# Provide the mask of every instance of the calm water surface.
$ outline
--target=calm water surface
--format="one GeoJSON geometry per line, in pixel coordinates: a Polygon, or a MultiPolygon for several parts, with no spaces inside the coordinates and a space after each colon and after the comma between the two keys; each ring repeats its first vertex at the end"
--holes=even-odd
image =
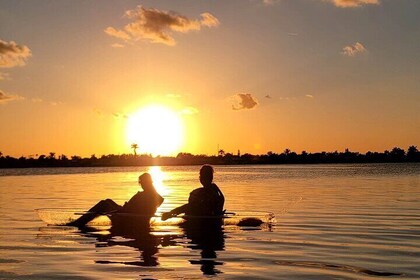
{"type": "Polygon", "coordinates": [[[371,164],[367,165],[291,165],[269,166],[216,166],[215,181],[226,195],[226,208],[232,211],[268,211],[276,214],[276,222],[272,228],[265,226],[249,231],[235,226],[228,226],[219,231],[191,232],[178,226],[161,226],[135,237],[111,232],[108,225],[84,231],[72,227],[48,226],[36,216],[34,209],[46,207],[63,207],[77,209],[87,209],[101,199],[111,198],[121,204],[138,191],[137,176],[142,172],[149,171],[153,174],[157,187],[166,200],[158,212],[165,211],[186,202],[189,192],[198,186],[198,167],[61,168],[39,169],[0,170],[0,279],[199,279],[204,277],[256,279],[420,279],[420,164],[371,164]]]}

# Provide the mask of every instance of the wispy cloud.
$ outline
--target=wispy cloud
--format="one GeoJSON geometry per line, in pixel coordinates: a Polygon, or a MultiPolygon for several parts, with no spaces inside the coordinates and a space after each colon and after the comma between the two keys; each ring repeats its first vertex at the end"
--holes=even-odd
{"type": "MultiPolygon", "coordinates": [[[[329,2],[333,4],[337,7],[344,8],[354,8],[361,7],[365,5],[378,5],[380,4],[380,0],[321,0],[319,1],[329,2]]],[[[261,3],[266,6],[270,6],[280,1],[281,0],[260,0],[260,4],[261,3]]]]}
{"type": "Polygon", "coordinates": [[[4,104],[11,101],[20,100],[24,99],[24,97],[17,95],[13,95],[7,94],[1,90],[0,91],[0,104],[4,104]]]}
{"type": "Polygon", "coordinates": [[[187,115],[193,115],[199,113],[199,110],[197,108],[193,107],[187,107],[183,109],[179,112],[182,114],[187,115]]]}
{"type": "Polygon", "coordinates": [[[262,0],[263,4],[266,5],[272,5],[277,2],[279,1],[277,0],[262,0]]]}
{"type": "Polygon", "coordinates": [[[220,23],[218,19],[216,17],[209,13],[202,13],[201,16],[200,24],[203,26],[210,27],[208,28],[215,27],[216,27],[221,24],[220,23]]]}
{"type": "Polygon", "coordinates": [[[37,97],[35,98],[31,98],[31,101],[34,103],[39,103],[43,102],[43,99],[37,97]]]}
{"type": "Polygon", "coordinates": [[[164,11],[152,8],[146,8],[139,6],[135,9],[126,11],[124,16],[132,21],[121,29],[119,29],[112,27],[108,27],[104,30],[106,34],[124,40],[125,42],[143,40],[155,43],[160,43],[172,46],[177,43],[171,34],[175,32],[186,33],[192,31],[198,31],[203,27],[215,27],[220,24],[218,19],[210,13],[202,13],[200,19],[190,19],[187,17],[171,11],[164,11]]]}
{"type": "Polygon", "coordinates": [[[104,115],[104,114],[100,109],[96,108],[95,107],[92,111],[99,117],[103,117],[104,115]]]}
{"type": "Polygon", "coordinates": [[[257,99],[250,94],[249,94],[240,93],[233,96],[234,99],[236,104],[233,104],[232,107],[233,110],[254,109],[258,104],[258,103],[257,99]]]}
{"type": "Polygon", "coordinates": [[[128,117],[125,113],[104,111],[98,108],[93,108],[92,111],[97,117],[102,118],[107,118],[122,119],[128,119],[128,117]]]}
{"type": "Polygon", "coordinates": [[[114,113],[112,114],[115,118],[124,119],[128,119],[128,116],[126,114],[120,113],[114,113]]]}
{"type": "Polygon", "coordinates": [[[124,45],[119,43],[115,43],[111,45],[111,47],[116,48],[124,48],[124,45]]]}
{"type": "Polygon", "coordinates": [[[8,73],[4,73],[0,72],[0,80],[10,80],[10,75],[8,73]]]}
{"type": "Polygon", "coordinates": [[[313,99],[314,97],[314,96],[310,94],[306,94],[305,97],[308,98],[313,99]]]}
{"type": "Polygon", "coordinates": [[[131,39],[130,35],[128,34],[124,31],[115,29],[116,28],[110,27],[108,27],[103,31],[107,34],[114,37],[127,41],[131,39]]]}
{"type": "Polygon", "coordinates": [[[45,100],[41,98],[37,97],[33,97],[35,98],[29,98],[25,100],[30,101],[33,103],[38,103],[47,104],[53,106],[55,106],[63,104],[63,102],[59,101],[51,101],[45,100]]]}
{"type": "Polygon", "coordinates": [[[333,3],[336,6],[342,8],[355,8],[360,7],[364,5],[379,5],[381,1],[377,0],[328,0],[328,1],[333,3]]]}
{"type": "Polygon", "coordinates": [[[354,56],[361,53],[367,52],[367,50],[361,43],[357,42],[353,45],[345,46],[342,50],[341,54],[342,53],[344,55],[353,57],[354,56]]]}
{"type": "Polygon", "coordinates": [[[32,55],[30,50],[27,46],[23,45],[19,45],[13,41],[7,42],[0,39],[0,67],[5,68],[9,68],[17,66],[22,66],[26,64],[26,60],[32,55]]]}

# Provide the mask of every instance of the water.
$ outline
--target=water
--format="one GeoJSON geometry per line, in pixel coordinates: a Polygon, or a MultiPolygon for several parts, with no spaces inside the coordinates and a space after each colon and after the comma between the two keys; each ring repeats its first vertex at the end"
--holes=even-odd
{"type": "Polygon", "coordinates": [[[265,226],[252,230],[231,226],[218,231],[208,230],[204,233],[192,232],[177,226],[158,227],[134,237],[111,232],[108,225],[81,232],[73,227],[47,226],[36,215],[33,209],[47,207],[88,208],[103,198],[112,198],[119,203],[126,201],[138,190],[137,177],[141,172],[148,171],[152,173],[159,191],[166,199],[158,214],[186,202],[189,192],[198,186],[198,166],[176,167],[68,168],[0,170],[0,279],[199,279],[205,277],[257,279],[420,279],[420,164],[372,164],[368,165],[291,165],[269,166],[216,166],[215,180],[226,196],[226,208],[235,211],[269,211],[275,213],[277,222],[273,227],[265,226]]]}

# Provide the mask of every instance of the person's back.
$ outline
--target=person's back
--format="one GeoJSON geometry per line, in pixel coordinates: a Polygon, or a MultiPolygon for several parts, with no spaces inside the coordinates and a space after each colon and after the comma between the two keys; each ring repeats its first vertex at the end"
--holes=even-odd
{"type": "Polygon", "coordinates": [[[164,199],[155,191],[151,191],[147,191],[139,192],[132,197],[129,201],[124,204],[122,208],[117,212],[121,213],[130,213],[138,215],[153,216],[157,209],[163,202],[164,199]]]}
{"type": "Polygon", "coordinates": [[[149,230],[149,225],[151,217],[154,216],[157,209],[162,203],[164,199],[155,191],[145,190],[145,191],[137,193],[116,212],[110,218],[112,222],[112,226],[111,230],[115,233],[123,234],[139,234],[146,230],[149,230]]]}
{"type": "Polygon", "coordinates": [[[112,223],[129,222],[136,218],[137,219],[144,220],[144,222],[148,222],[150,218],[154,215],[157,209],[162,203],[164,199],[157,193],[153,185],[152,176],[148,173],[143,173],[139,178],[139,183],[144,191],[136,194],[127,202],[122,206],[117,204],[111,199],[106,199],[99,202],[76,220],[67,224],[68,225],[82,227],[99,215],[108,214],[112,214],[111,219],[112,223]],[[128,213],[131,215],[123,215],[128,213]]]}
{"type": "Polygon", "coordinates": [[[189,215],[200,216],[211,216],[222,215],[223,213],[224,198],[216,184],[212,184],[212,186],[205,188],[200,188],[196,189],[190,193],[188,204],[189,206],[185,213],[189,215]]]}
{"type": "Polygon", "coordinates": [[[213,177],[214,169],[209,165],[204,165],[200,170],[200,181],[203,187],[193,190],[190,194],[189,199],[187,204],[183,205],[163,214],[161,219],[165,220],[170,217],[176,215],[183,213],[194,216],[216,216],[223,215],[223,209],[225,200],[223,194],[216,184],[213,183],[213,177]]]}

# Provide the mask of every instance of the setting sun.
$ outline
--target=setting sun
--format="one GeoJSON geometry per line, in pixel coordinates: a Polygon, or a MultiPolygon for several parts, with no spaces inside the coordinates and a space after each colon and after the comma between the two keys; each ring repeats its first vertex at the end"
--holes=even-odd
{"type": "Polygon", "coordinates": [[[130,116],[127,123],[127,139],[130,144],[137,143],[140,153],[149,153],[153,155],[169,155],[177,152],[183,142],[184,134],[184,127],[182,121],[177,113],[166,107],[157,105],[153,105],[141,109],[130,116]]]}

